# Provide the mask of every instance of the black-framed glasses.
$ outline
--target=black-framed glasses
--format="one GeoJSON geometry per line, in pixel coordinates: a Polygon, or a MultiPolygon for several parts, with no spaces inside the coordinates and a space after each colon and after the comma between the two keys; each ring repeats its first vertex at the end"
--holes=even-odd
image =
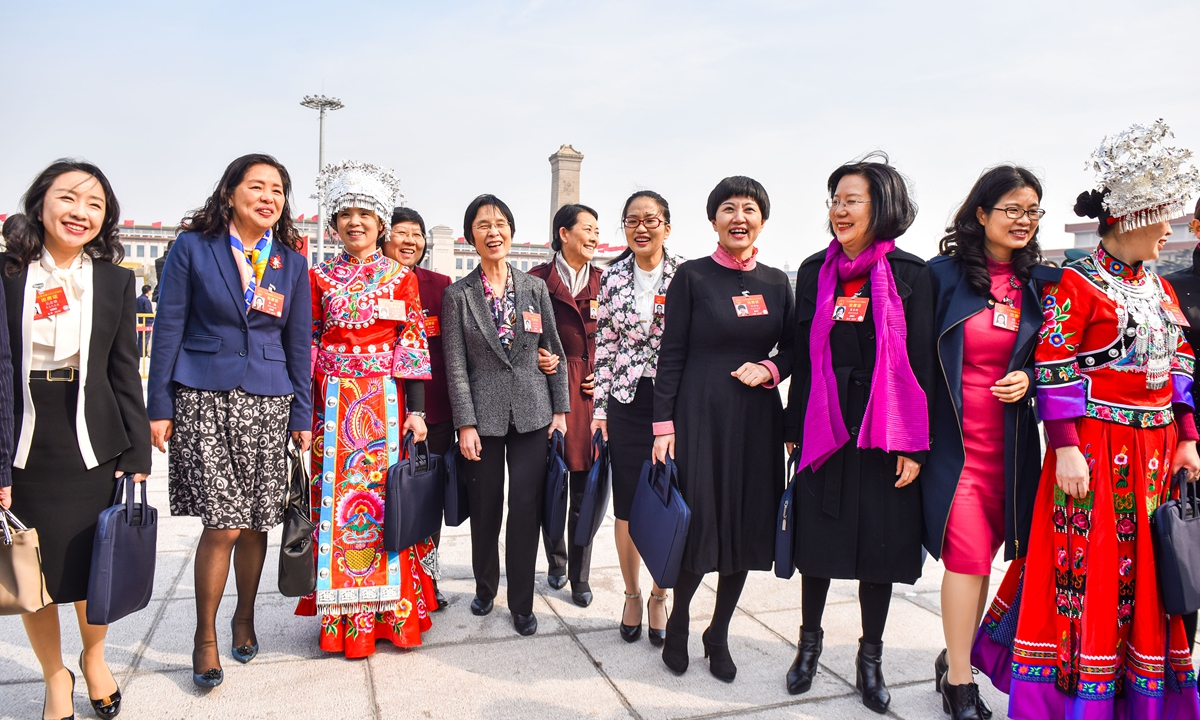
{"type": "Polygon", "coordinates": [[[990,210],[1004,212],[1007,217],[1014,220],[1020,219],[1024,215],[1032,222],[1037,222],[1041,220],[1047,212],[1043,209],[1038,208],[1026,210],[1012,205],[1007,207],[994,207],[990,210]]]}
{"type": "Polygon", "coordinates": [[[628,216],[623,219],[624,228],[635,229],[640,225],[644,225],[649,230],[656,229],[665,223],[661,216],[653,216],[644,218],[640,218],[633,216],[628,216]]]}

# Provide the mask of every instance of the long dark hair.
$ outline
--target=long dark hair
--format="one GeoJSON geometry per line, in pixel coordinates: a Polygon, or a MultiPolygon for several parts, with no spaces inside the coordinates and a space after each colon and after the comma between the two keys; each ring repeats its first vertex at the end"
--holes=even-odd
{"type": "Polygon", "coordinates": [[[178,233],[192,231],[207,236],[221,236],[227,233],[232,217],[230,201],[236,188],[240,185],[249,169],[256,165],[265,165],[275,168],[280,174],[284,192],[284,202],[280,217],[273,229],[273,242],[281,242],[292,250],[299,252],[301,247],[301,238],[295,227],[290,205],[291,187],[290,175],[282,164],[271,155],[257,153],[241,156],[229,164],[213,192],[201,208],[188,213],[180,223],[178,233]]]}
{"type": "MultiPolygon", "coordinates": [[[[939,246],[939,255],[957,256],[970,285],[978,294],[987,296],[992,288],[987,266],[987,258],[984,250],[986,233],[977,216],[977,210],[981,208],[987,213],[1008,193],[1021,188],[1031,188],[1041,201],[1043,192],[1041,183],[1031,170],[1015,165],[1001,165],[987,170],[981,175],[956,213],[952,224],[948,226],[939,246]]],[[[1012,268],[1015,276],[1022,282],[1028,282],[1032,268],[1044,261],[1038,241],[1039,222],[1025,247],[1013,251],[1012,268]]]]}
{"type": "MultiPolygon", "coordinates": [[[[648,198],[654,201],[659,205],[664,222],[670,226],[670,211],[668,201],[660,194],[651,190],[641,190],[635,192],[626,200],[620,215],[622,234],[624,220],[633,201],[640,198],[648,198]]],[[[627,246],[625,250],[613,261],[614,265],[624,260],[633,254],[632,249],[627,246]]]]}
{"type": "Polygon", "coordinates": [[[588,213],[598,220],[598,215],[594,209],[578,203],[565,205],[556,212],[552,224],[552,237],[550,241],[550,247],[555,252],[562,252],[562,242],[559,230],[564,229],[571,231],[578,223],[578,215],[584,212],[588,213]]]}
{"type": "Polygon", "coordinates": [[[73,159],[61,159],[54,162],[37,176],[22,198],[23,213],[13,215],[4,222],[3,231],[8,253],[5,269],[7,275],[14,275],[41,257],[44,244],[44,229],[41,218],[46,194],[59,176],[71,172],[82,172],[94,177],[99,183],[105,195],[105,213],[98,235],[84,246],[83,251],[94,259],[120,263],[124,256],[124,249],[119,239],[118,228],[120,207],[109,180],[97,166],[86,161],[73,159]]]}

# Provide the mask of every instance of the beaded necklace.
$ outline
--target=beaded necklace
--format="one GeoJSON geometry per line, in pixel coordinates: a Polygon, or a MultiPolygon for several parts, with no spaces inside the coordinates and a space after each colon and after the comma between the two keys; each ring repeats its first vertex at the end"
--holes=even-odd
{"type": "Polygon", "coordinates": [[[1145,370],[1147,389],[1161,389],[1166,385],[1170,372],[1171,364],[1179,339],[1179,328],[1167,319],[1162,303],[1170,300],[1156,274],[1146,271],[1143,278],[1131,280],[1109,272],[1104,261],[1107,255],[1100,247],[1092,255],[1097,273],[1104,284],[1107,297],[1115,303],[1122,355],[1128,351],[1127,338],[1132,332],[1133,339],[1134,367],[1129,370],[1145,370]]]}

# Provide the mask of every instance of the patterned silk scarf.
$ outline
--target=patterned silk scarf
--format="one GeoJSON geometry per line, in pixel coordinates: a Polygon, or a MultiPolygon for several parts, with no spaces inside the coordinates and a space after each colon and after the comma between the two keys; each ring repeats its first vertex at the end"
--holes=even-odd
{"type": "Polygon", "coordinates": [[[257,284],[261,282],[264,271],[271,253],[272,244],[271,231],[267,230],[263,237],[258,241],[253,249],[247,250],[240,239],[230,232],[230,239],[231,245],[235,252],[244,257],[246,263],[252,271],[250,278],[244,293],[245,305],[248,312],[253,300],[257,284]]]}
{"type": "Polygon", "coordinates": [[[510,349],[514,339],[514,332],[513,327],[516,322],[515,295],[512,268],[510,264],[507,269],[507,278],[503,292],[498,294],[494,291],[482,269],[479,270],[485,298],[488,302],[491,310],[500,342],[506,351],[510,349]]]}

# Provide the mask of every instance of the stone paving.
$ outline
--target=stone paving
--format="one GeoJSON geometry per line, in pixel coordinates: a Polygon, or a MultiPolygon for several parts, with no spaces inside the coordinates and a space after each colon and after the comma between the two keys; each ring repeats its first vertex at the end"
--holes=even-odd
{"type": "MultiPolygon", "coordinates": [[[[229,656],[229,621],[235,604],[232,576],[218,618],[225,682],[207,693],[191,682],[190,655],[194,621],[192,563],[200,526],[198,519],[168,517],[165,456],[156,451],[150,498],[159,511],[159,553],[154,598],[145,610],[110,627],[107,658],[125,695],[122,718],[539,718],[878,718],[863,706],[854,688],[854,658],[860,633],[855,583],[834,581],[825,618],[825,651],[813,690],[802,696],[787,695],[783,677],[794,655],[800,617],[799,578],[784,582],[767,573],[752,573],[731,627],[730,646],[739,670],[735,683],[725,684],[710,676],[698,641],[713,607],[715,576],[710,576],[693,601],[690,669],[682,678],[671,675],[646,639],[627,645],[616,632],[623,591],[613,540],[611,516],[596,539],[591,583],[596,600],[586,610],[571,603],[569,589],[555,591],[546,584],[542,557],[535,606],[540,628],[534,637],[519,637],[512,629],[502,588],[492,615],[476,619],[467,609],[473,593],[468,525],[443,531],[441,589],[450,605],[437,614],[421,648],[405,651],[384,642],[369,660],[350,661],[318,651],[316,618],[293,616],[294,600],[279,596],[274,586],[279,530],[274,531],[258,603],[257,630],[262,652],[245,666],[229,656]]],[[[933,660],[943,644],[939,613],[940,564],[928,561],[923,578],[914,586],[897,586],[885,637],[884,670],[894,699],[887,717],[906,720],[943,718],[939,697],[933,690],[933,660]]],[[[38,718],[43,694],[38,667],[18,617],[0,617],[0,718],[38,718]]],[[[80,646],[72,609],[62,609],[64,658],[75,673],[80,646]]],[[[1007,699],[981,678],[982,691],[1002,720],[1007,699]]],[[[78,718],[93,717],[81,679],[75,695],[78,718]]],[[[995,588],[1004,569],[998,565],[992,577],[995,588]]],[[[643,572],[643,591],[650,587],[649,575],[643,572]]]]}

